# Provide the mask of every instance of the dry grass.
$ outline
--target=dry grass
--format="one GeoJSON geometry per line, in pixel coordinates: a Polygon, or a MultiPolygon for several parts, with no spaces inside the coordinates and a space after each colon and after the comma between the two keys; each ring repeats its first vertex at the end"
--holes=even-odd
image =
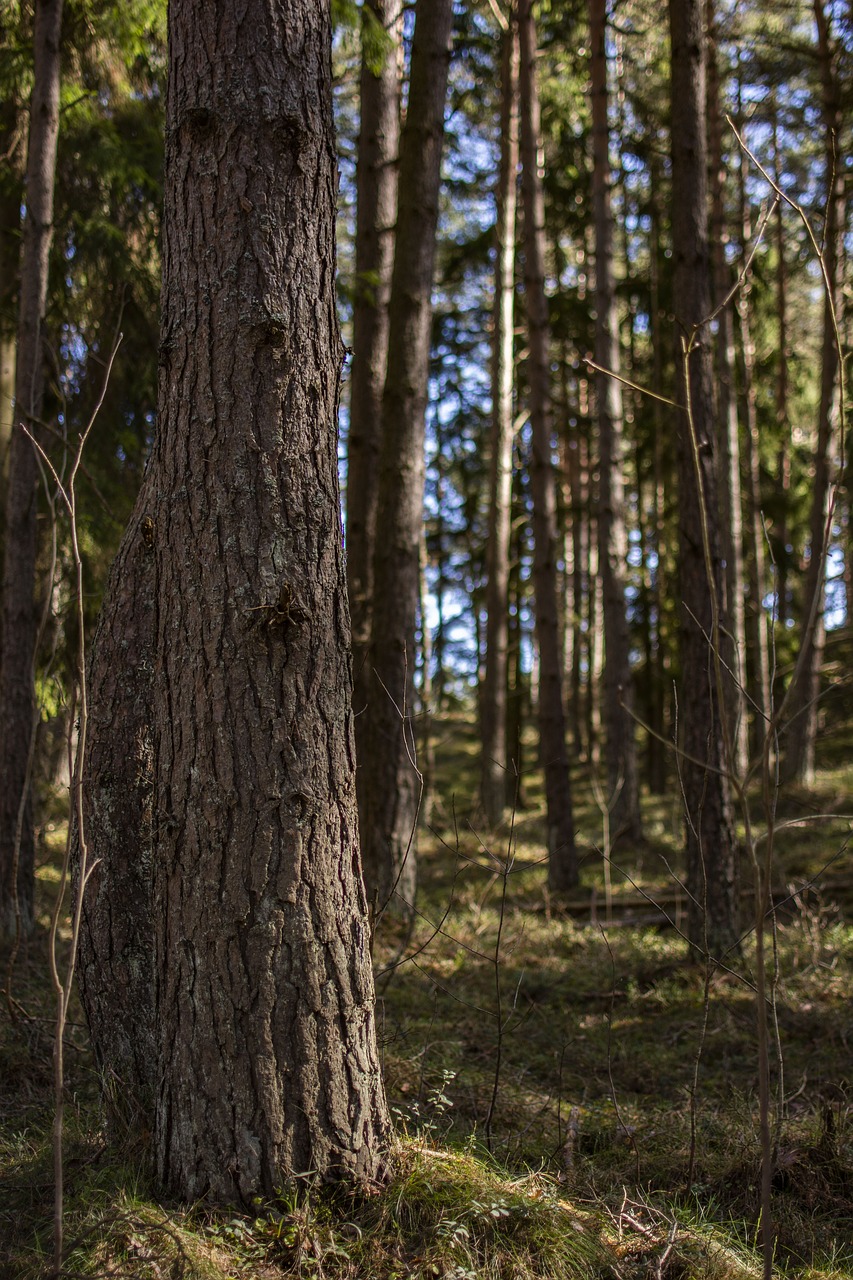
{"type": "MultiPolygon", "coordinates": [[[[410,937],[386,929],[376,942],[382,1051],[398,1136],[388,1185],[369,1196],[287,1191],[249,1216],[212,1214],[200,1206],[178,1210],[157,1202],[141,1150],[110,1151],[101,1139],[95,1077],[79,1012],[68,1030],[67,1276],[164,1277],[289,1277],[532,1280],[536,1277],[666,1277],[670,1280],[734,1280],[757,1275],[758,1152],[750,940],[737,972],[714,975],[705,1007],[703,971],[688,961],[676,925],[683,907],[676,881],[681,820],[673,797],[645,797],[646,844],[614,851],[614,920],[604,921],[599,812],[578,775],[577,824],[584,853],[581,891],[568,907],[548,900],[542,856],[541,794],[535,777],[525,781],[530,808],[516,815],[514,832],[485,833],[469,803],[476,777],[476,745],[470,725],[461,715],[440,725],[437,826],[422,837],[420,914],[410,937]],[[693,1177],[689,1185],[692,1117],[695,1134],[693,1177]],[[486,1129],[501,1048],[490,1134],[486,1129]]],[[[774,1187],[780,1274],[830,1280],[853,1274],[853,1122],[850,1068],[853,1033],[853,930],[848,923],[853,872],[846,818],[790,826],[781,837],[777,888],[814,881],[779,908],[775,989],[786,1106],[778,1133],[774,1187]]],[[[52,1018],[44,929],[56,886],[55,863],[62,830],[44,829],[39,874],[40,926],[14,973],[19,1016],[0,1021],[0,1276],[28,1280],[48,1274],[51,1197],[50,1155],[52,1018]]],[[[797,820],[815,810],[849,812],[853,773],[834,735],[817,791],[785,796],[783,816],[797,820]]]]}

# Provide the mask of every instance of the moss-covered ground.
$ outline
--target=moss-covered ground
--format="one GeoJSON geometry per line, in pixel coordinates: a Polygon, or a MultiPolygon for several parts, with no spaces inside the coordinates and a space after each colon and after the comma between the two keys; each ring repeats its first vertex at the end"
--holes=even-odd
{"type": "MultiPolygon", "coordinates": [[[[754,937],[745,929],[742,956],[710,975],[687,955],[680,873],[681,814],[676,783],[665,796],[644,796],[645,843],[611,850],[612,902],[605,897],[601,815],[584,765],[575,768],[576,824],[582,859],[580,888],[568,903],[548,899],[541,790],[535,774],[525,780],[525,804],[497,831],[487,831],[474,806],[478,749],[473,721],[460,708],[435,722],[436,787],[429,828],[421,831],[418,912],[413,925],[383,921],[375,949],[381,1052],[397,1133],[387,1186],[359,1195],[288,1188],[250,1215],[213,1213],[201,1205],[179,1208],[158,1201],[146,1166],[144,1134],[116,1150],[102,1138],[95,1076],[82,1020],[74,1005],[66,1035],[66,1276],[225,1277],[432,1278],[667,1277],[671,1280],[728,1280],[761,1275],[754,937]]],[[[829,714],[815,789],[779,795],[774,887],[778,907],[771,948],[776,1266],[779,1275],[834,1280],[853,1275],[853,861],[849,846],[853,791],[853,720],[841,697],[829,714]]],[[[51,1149],[53,1011],[45,941],[63,835],[60,820],[41,829],[38,931],[15,963],[13,1008],[0,1011],[0,1278],[49,1276],[53,1178],[51,1149]]],[[[749,868],[744,866],[744,910],[749,917],[749,868]]]]}

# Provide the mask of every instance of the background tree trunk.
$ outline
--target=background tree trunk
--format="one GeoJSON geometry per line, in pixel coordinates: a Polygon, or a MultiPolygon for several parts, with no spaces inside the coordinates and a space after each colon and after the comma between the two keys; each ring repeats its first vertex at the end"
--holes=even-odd
{"type": "Polygon", "coordinates": [[[364,764],[367,756],[367,705],[370,682],[370,637],[380,450],[381,407],[386,368],[388,340],[388,311],[397,206],[397,166],[400,126],[401,34],[402,0],[369,0],[369,5],[390,38],[378,75],[363,50],[360,87],[361,112],[356,175],[357,216],[356,225],[355,294],[353,309],[353,349],[347,453],[347,489],[346,518],[347,575],[353,634],[353,694],[360,821],[363,839],[366,796],[364,764]]]}
{"type": "MultiPolygon", "coordinates": [[[[777,458],[777,486],[781,496],[779,529],[776,556],[776,619],[784,632],[789,616],[788,585],[790,554],[788,550],[789,532],[789,506],[791,493],[792,433],[789,403],[789,356],[788,291],[785,214],[785,203],[780,200],[777,205],[774,229],[777,253],[776,274],[776,313],[778,325],[778,373],[776,385],[776,416],[779,434],[779,444],[777,458]]],[[[777,186],[781,183],[783,163],[779,144],[778,115],[774,102],[772,128],[774,163],[774,178],[777,186]]]]}
{"type": "Polygon", "coordinates": [[[35,597],[38,470],[36,451],[22,428],[35,432],[42,410],[44,378],[43,326],[46,303],[49,255],[53,232],[53,199],[59,121],[61,0],[37,0],[34,23],[34,82],[31,96],[15,378],[15,429],[10,440],[5,518],[0,681],[0,938],[16,932],[16,898],[22,930],[29,933],[33,925],[34,847],[32,809],[27,768],[29,745],[36,730],[34,667],[38,624],[35,597]],[[16,837],[22,812],[19,847],[16,837]]]}
{"type": "Polygon", "coordinates": [[[611,808],[611,830],[636,842],[642,835],[634,725],[631,715],[633,700],[626,590],[627,560],[623,475],[624,467],[622,387],[618,381],[600,370],[619,372],[620,360],[613,260],[606,38],[606,0],[590,0],[591,88],[593,158],[592,191],[595,238],[595,358],[599,369],[595,373],[596,405],[599,440],[599,477],[597,524],[604,635],[604,661],[602,702],[607,770],[607,801],[611,808]]]}
{"type": "Polygon", "coordinates": [[[507,688],[508,612],[513,432],[514,345],[514,314],[518,161],[518,98],[519,50],[517,22],[511,14],[509,30],[503,35],[500,165],[497,196],[496,277],[493,342],[491,440],[488,541],[486,551],[486,598],[487,620],[485,676],[481,705],[482,758],[480,792],[482,805],[488,823],[497,824],[503,815],[507,799],[507,743],[506,738],[507,688]]]}
{"type": "Polygon", "coordinates": [[[416,829],[420,788],[414,761],[413,708],[421,526],[423,515],[425,410],[427,401],[432,289],[445,106],[452,23],[452,0],[418,0],[412,49],[410,87],[400,160],[399,210],[389,311],[390,328],[387,373],[382,406],[382,437],[377,524],[383,535],[376,542],[374,566],[374,605],[371,648],[372,678],[368,713],[367,816],[364,864],[369,902],[381,911],[387,904],[405,913],[411,912],[416,888],[416,829]]]}
{"type": "MultiPolygon", "coordinates": [[[[651,572],[650,607],[654,614],[654,658],[650,672],[648,721],[651,731],[648,742],[649,787],[653,794],[664,794],[667,782],[669,755],[666,739],[667,731],[666,705],[669,698],[669,653],[664,632],[663,611],[667,594],[666,565],[667,543],[665,526],[667,469],[664,457],[665,423],[662,400],[656,398],[653,402],[653,425],[652,504],[649,552],[654,564],[651,572]]],[[[665,393],[663,374],[664,316],[661,298],[660,268],[662,259],[661,234],[662,215],[659,165],[653,162],[650,168],[651,225],[650,230],[650,278],[652,363],[652,389],[658,398],[665,393]]]]}
{"type": "Polygon", "coordinates": [[[528,365],[532,433],[531,488],[533,504],[535,621],[540,667],[538,698],[540,761],[545,776],[550,888],[558,893],[574,887],[578,877],[568,759],[565,738],[562,662],[558,620],[556,500],[550,403],[550,346],[547,299],[545,293],[545,254],[544,201],[539,161],[541,140],[536,69],[536,33],[530,0],[520,0],[519,15],[521,46],[521,144],[523,171],[525,290],[530,346],[528,365]]]}
{"type": "MultiPolygon", "coordinates": [[[[23,111],[17,98],[10,95],[0,105],[0,153],[3,157],[3,168],[0,174],[0,540],[3,535],[9,447],[13,426],[16,350],[21,240],[21,212],[25,158],[23,143],[23,111]]],[[[2,559],[2,542],[0,542],[0,559],[2,559]]]]}
{"type": "MultiPolygon", "coordinates": [[[[763,604],[764,596],[773,589],[767,573],[766,537],[762,509],[760,466],[760,449],[754,368],[755,356],[751,320],[751,272],[748,272],[737,299],[743,369],[744,436],[749,518],[749,553],[747,559],[747,572],[749,587],[749,606],[746,613],[748,644],[754,669],[751,682],[751,695],[757,710],[752,726],[752,748],[756,753],[762,751],[772,709],[772,697],[770,673],[769,628],[773,621],[766,616],[763,604]]],[[[751,232],[746,189],[746,160],[741,152],[738,175],[739,205],[742,244],[741,257],[743,271],[748,255],[751,232]]]]}
{"type": "MultiPolygon", "coordinates": [[[[729,785],[724,772],[733,763],[726,753],[723,706],[714,669],[722,659],[720,643],[725,630],[724,597],[715,466],[716,432],[711,339],[702,331],[687,362],[677,354],[681,399],[691,410],[678,412],[679,528],[681,611],[681,772],[686,811],[687,884],[689,893],[688,930],[691,943],[714,956],[721,956],[737,942],[736,851],[729,785]]],[[[672,225],[674,268],[674,307],[680,345],[711,312],[711,272],[707,228],[707,150],[705,132],[705,52],[703,0],[669,0],[672,59],[672,225]]]]}
{"type": "Polygon", "coordinates": [[[811,496],[809,556],[804,583],[799,636],[800,650],[786,703],[787,728],[781,771],[782,779],[811,785],[814,779],[821,671],[825,636],[824,611],[826,564],[829,536],[829,511],[834,499],[832,474],[839,416],[839,354],[836,327],[841,297],[840,267],[843,260],[843,237],[845,225],[845,171],[837,152],[842,120],[835,51],[829,28],[829,17],[821,0],[813,0],[821,71],[826,193],[826,222],[823,239],[823,260],[830,291],[824,302],[820,402],[811,496]]]}
{"type": "Polygon", "coordinates": [[[152,898],[153,686],[157,600],[155,507],[157,460],[156,445],[145,480],[112,570],[92,647],[88,676],[89,721],[83,771],[84,818],[91,866],[97,862],[85,896],[79,949],[78,982],[100,1073],[108,1127],[117,1137],[128,1131],[153,1132],[156,1077],[154,926],[152,898]]]}
{"type": "MultiPolygon", "coordinates": [[[[729,693],[728,713],[732,727],[735,756],[733,764],[741,778],[746,778],[749,754],[749,722],[746,693],[745,576],[744,572],[739,429],[735,380],[734,301],[725,306],[717,317],[716,364],[719,411],[718,485],[720,497],[720,527],[725,565],[726,611],[731,623],[731,633],[725,637],[725,660],[734,678],[727,681],[729,693]]],[[[730,294],[733,280],[726,256],[728,234],[725,214],[719,74],[717,55],[715,0],[707,0],[706,11],[707,55],[707,105],[709,168],[711,188],[711,237],[714,286],[712,296],[715,308],[730,294]]]]}

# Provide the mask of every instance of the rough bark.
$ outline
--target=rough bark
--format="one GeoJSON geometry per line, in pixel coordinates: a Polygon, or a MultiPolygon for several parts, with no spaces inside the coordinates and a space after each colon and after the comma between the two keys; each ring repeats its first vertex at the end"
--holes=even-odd
{"type": "Polygon", "coordinates": [[[367,717],[365,713],[370,685],[369,645],[371,621],[380,446],[381,407],[388,347],[388,310],[397,206],[397,165],[400,125],[401,0],[369,0],[369,6],[391,39],[378,74],[363,54],[360,85],[361,110],[356,179],[357,193],[355,287],[347,467],[346,537],[348,586],[353,634],[354,707],[360,822],[363,836],[366,803],[364,763],[367,755],[367,717]]]}
{"type": "Polygon", "coordinates": [[[686,847],[689,938],[694,945],[718,958],[737,943],[736,850],[725,744],[725,690],[720,688],[720,639],[726,627],[715,464],[718,435],[715,412],[711,339],[707,330],[700,333],[688,361],[680,354],[681,345],[711,313],[711,271],[707,224],[707,150],[705,134],[705,53],[703,0],[669,0],[672,66],[672,227],[674,270],[674,311],[678,328],[680,399],[691,409],[677,412],[678,441],[681,691],[680,696],[681,748],[680,768],[686,811],[686,847]]]}
{"type": "Polygon", "coordinates": [[[420,788],[415,763],[412,719],[421,526],[423,514],[425,411],[427,400],[432,288],[445,105],[452,23],[452,0],[418,0],[412,49],[409,97],[400,153],[399,206],[389,312],[390,329],[386,381],[383,395],[377,528],[383,532],[375,547],[366,794],[365,877],[371,906],[408,912],[412,909],[416,886],[416,829],[420,788]]]}
{"type": "Polygon", "coordinates": [[[595,377],[599,454],[597,526],[602,595],[604,654],[602,707],[607,773],[607,801],[611,808],[611,831],[636,842],[642,835],[634,725],[632,717],[633,699],[626,592],[627,578],[627,534],[625,524],[623,472],[624,458],[622,389],[620,383],[601,369],[619,373],[620,359],[613,260],[606,40],[606,0],[590,0],[591,90],[593,167],[592,192],[595,239],[595,357],[598,367],[595,377]]]}
{"type": "Polygon", "coordinates": [[[83,771],[84,818],[91,866],[97,864],[85,894],[78,962],[79,986],[99,1069],[109,1131],[117,1135],[127,1131],[153,1132],[156,1073],[154,927],[152,895],[153,693],[157,591],[155,560],[156,449],[111,573],[93,643],[88,676],[89,721],[83,771]]]}
{"type": "Polygon", "coordinates": [[[842,123],[840,93],[836,63],[837,56],[829,25],[829,15],[821,0],[814,0],[821,74],[826,192],[826,222],[823,240],[823,261],[829,288],[824,299],[820,402],[811,493],[809,555],[804,581],[799,632],[800,650],[785,705],[787,726],[780,772],[783,781],[798,781],[810,786],[814,780],[821,669],[825,637],[824,602],[830,515],[835,500],[832,476],[839,424],[839,355],[836,325],[841,299],[840,269],[843,259],[843,236],[845,224],[844,170],[837,151],[842,123]]]}
{"type": "MultiPolygon", "coordinates": [[[[725,564],[726,610],[732,629],[725,639],[725,661],[732,675],[727,681],[729,718],[732,728],[734,751],[733,765],[741,778],[746,777],[749,753],[749,722],[746,693],[745,578],[743,554],[743,515],[741,486],[739,423],[735,381],[734,304],[731,300],[717,316],[716,365],[719,416],[718,487],[720,498],[720,526],[725,564]]],[[[730,293],[733,281],[726,257],[728,237],[724,205],[725,179],[722,151],[722,130],[714,0],[706,0],[707,54],[707,104],[709,171],[711,190],[711,238],[714,281],[713,299],[715,307],[720,306],[730,293]]]]}
{"type": "Polygon", "coordinates": [[[500,163],[497,196],[495,306],[494,310],[489,490],[489,517],[486,562],[486,608],[487,614],[485,672],[481,703],[481,735],[482,747],[480,793],[483,810],[488,822],[497,825],[504,813],[507,797],[507,742],[506,737],[510,534],[513,436],[514,316],[518,151],[518,93],[519,59],[518,29],[513,16],[509,30],[503,36],[500,163]]]}
{"type": "MultiPolygon", "coordinates": [[[[154,947],[154,1160],[163,1189],[184,1199],[248,1204],[296,1176],[375,1178],[382,1167],[389,1132],[375,1041],[367,911],[360,874],[355,793],[348,616],[339,517],[335,428],[341,349],[334,298],[335,154],[331,113],[329,6],[291,0],[211,7],[194,0],[172,0],[169,18],[169,73],[158,440],[137,511],[123,545],[94,662],[93,689],[106,680],[102,665],[123,661],[122,639],[110,625],[122,589],[121,564],[137,582],[155,576],[150,750],[153,758],[151,897],[154,947]]],[[[146,624],[141,626],[126,677],[145,701],[146,624]]],[[[116,753],[113,770],[130,779],[144,773],[149,745],[141,739],[134,757],[116,753]]],[[[100,972],[90,964],[85,986],[91,1008],[100,972]]],[[[119,705],[124,726],[134,710],[119,705]]]]}
{"type": "Polygon", "coordinates": [[[44,379],[43,346],[49,253],[53,232],[53,197],[59,120],[61,0],[38,0],[34,22],[34,77],[30,109],[15,381],[15,429],[10,440],[5,512],[4,561],[2,589],[2,660],[0,672],[0,937],[15,934],[18,914],[23,932],[29,932],[33,925],[34,839],[27,764],[35,725],[34,661],[38,622],[35,597],[38,469],[36,451],[22,428],[36,431],[42,408],[44,379]]]}
{"type": "Polygon", "coordinates": [[[578,876],[569,770],[565,736],[562,661],[559,630],[556,501],[550,397],[550,344],[547,300],[545,292],[545,242],[543,186],[539,165],[540,128],[538,90],[536,74],[536,33],[530,0],[520,0],[519,13],[521,48],[521,148],[523,175],[525,294],[529,339],[528,371],[532,436],[530,479],[533,506],[535,619],[539,661],[538,715],[541,765],[545,776],[549,861],[548,880],[550,889],[560,893],[575,886],[578,876]]]}

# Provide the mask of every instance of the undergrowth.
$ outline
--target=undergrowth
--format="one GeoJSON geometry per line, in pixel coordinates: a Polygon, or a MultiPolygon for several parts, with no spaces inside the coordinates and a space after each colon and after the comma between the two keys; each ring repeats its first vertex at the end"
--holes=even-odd
{"type": "MultiPolygon", "coordinates": [[[[117,1152],[101,1133],[97,1082],[80,1013],[73,1005],[67,1033],[66,1276],[139,1279],[326,1276],[331,1280],[532,1280],[539,1278],[733,1280],[760,1275],[752,942],[746,934],[742,962],[712,976],[706,993],[702,967],[689,963],[679,928],[685,906],[676,883],[682,823],[674,797],[644,797],[645,844],[612,850],[613,918],[605,919],[599,812],[578,773],[576,817],[583,858],[581,890],[566,904],[547,899],[541,798],[535,777],[525,787],[528,808],[514,815],[514,832],[487,833],[465,802],[477,786],[474,728],[461,713],[437,724],[439,787],[432,831],[422,832],[419,913],[410,934],[400,925],[385,925],[375,942],[380,1042],[396,1135],[387,1182],[366,1194],[292,1186],[248,1214],[214,1212],[202,1205],[178,1208],[159,1201],[147,1171],[144,1134],[117,1152]]],[[[850,1069],[853,1028],[853,929],[849,926],[853,861],[847,847],[853,778],[840,732],[825,741],[826,766],[814,791],[785,793],[776,890],[777,924],[772,979],[779,1044],[774,1189],[778,1275],[833,1280],[853,1275],[853,1102],[850,1069]]],[[[0,1026],[0,1278],[38,1280],[50,1274],[52,1019],[45,936],[63,831],[58,824],[40,832],[39,929],[16,963],[13,1017],[4,1009],[0,1026]]]]}

